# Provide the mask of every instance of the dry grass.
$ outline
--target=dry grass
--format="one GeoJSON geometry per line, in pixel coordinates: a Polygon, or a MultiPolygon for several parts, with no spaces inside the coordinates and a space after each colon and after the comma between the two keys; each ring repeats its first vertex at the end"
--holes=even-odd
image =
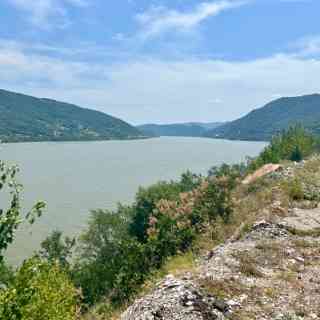
{"type": "Polygon", "coordinates": [[[309,240],[303,239],[296,239],[292,241],[294,242],[293,243],[296,248],[306,249],[309,248],[316,248],[320,246],[320,244],[317,242],[313,242],[309,240]]]}
{"type": "Polygon", "coordinates": [[[237,252],[233,253],[233,257],[237,259],[239,263],[239,271],[243,274],[249,277],[253,277],[260,278],[264,276],[262,272],[258,268],[256,259],[249,252],[245,251],[237,252]]]}
{"type": "Polygon", "coordinates": [[[286,227],[287,231],[291,233],[293,235],[301,237],[310,237],[319,238],[320,236],[320,228],[316,228],[311,230],[300,230],[293,228],[286,227]]]}
{"type": "Polygon", "coordinates": [[[248,292],[248,288],[242,283],[238,280],[237,279],[233,279],[213,280],[209,278],[207,278],[200,281],[200,285],[203,290],[207,293],[217,298],[222,299],[226,299],[240,295],[248,292]]]}

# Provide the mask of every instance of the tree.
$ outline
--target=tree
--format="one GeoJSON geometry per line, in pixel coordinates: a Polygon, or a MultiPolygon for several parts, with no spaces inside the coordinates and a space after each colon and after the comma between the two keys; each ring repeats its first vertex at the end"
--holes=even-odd
{"type": "Polygon", "coordinates": [[[69,268],[69,259],[72,255],[72,251],[76,243],[75,238],[72,239],[68,237],[62,238],[62,231],[53,231],[52,234],[47,237],[41,244],[40,256],[45,259],[52,263],[59,263],[62,268],[69,268]]]}
{"type": "Polygon", "coordinates": [[[4,162],[0,160],[0,192],[3,191],[9,194],[9,204],[7,209],[0,209],[0,263],[3,259],[3,252],[7,249],[8,245],[12,243],[14,239],[14,235],[19,225],[25,220],[32,224],[34,223],[36,218],[41,216],[43,210],[45,206],[45,202],[37,202],[31,210],[26,214],[24,218],[21,218],[21,214],[20,195],[23,189],[21,184],[16,181],[16,176],[19,170],[16,166],[9,166],[4,162]]]}
{"type": "Polygon", "coordinates": [[[126,244],[135,241],[128,234],[128,207],[120,206],[115,212],[106,210],[96,210],[91,212],[88,229],[80,236],[80,256],[73,269],[73,277],[77,286],[81,287],[84,297],[84,302],[88,304],[92,304],[97,301],[103,296],[109,293],[114,288],[117,276],[122,266],[127,260],[127,255],[126,244]]]}
{"type": "Polygon", "coordinates": [[[77,315],[77,305],[78,295],[76,290],[73,286],[68,277],[60,268],[57,264],[52,264],[43,261],[38,258],[33,258],[24,262],[22,266],[18,271],[11,285],[5,290],[0,290],[0,319],[47,320],[75,320],[77,315]]]}
{"type": "Polygon", "coordinates": [[[298,147],[300,146],[295,146],[295,148],[292,152],[290,158],[291,161],[299,162],[303,160],[303,156],[300,148],[298,147]]]}

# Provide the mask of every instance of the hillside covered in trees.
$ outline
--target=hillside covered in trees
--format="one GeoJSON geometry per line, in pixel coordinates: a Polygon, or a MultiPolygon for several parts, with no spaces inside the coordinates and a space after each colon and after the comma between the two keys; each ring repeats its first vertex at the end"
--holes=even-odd
{"type": "Polygon", "coordinates": [[[273,135],[277,134],[291,126],[298,123],[303,125],[307,129],[312,132],[318,134],[320,133],[320,94],[315,94],[309,95],[295,97],[281,98],[271,102],[261,108],[254,110],[245,116],[239,119],[208,131],[205,135],[208,137],[221,138],[237,140],[252,140],[269,141],[273,135]]]}
{"type": "Polygon", "coordinates": [[[223,124],[218,122],[208,123],[191,122],[189,123],[165,124],[147,124],[138,126],[136,127],[146,135],[157,136],[174,136],[179,137],[177,136],[188,137],[200,137],[204,136],[207,131],[218,127],[223,124]]]}
{"type": "Polygon", "coordinates": [[[143,134],[136,128],[121,120],[98,111],[81,108],[75,105],[70,104],[48,99],[41,99],[21,94],[0,90],[0,140],[7,142],[34,141],[61,141],[84,140],[134,139],[143,137],[143,134]]]}

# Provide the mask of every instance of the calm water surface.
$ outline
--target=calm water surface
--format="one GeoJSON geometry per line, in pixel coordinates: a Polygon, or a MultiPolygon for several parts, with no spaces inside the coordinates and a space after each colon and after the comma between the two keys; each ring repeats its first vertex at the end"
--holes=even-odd
{"type": "Polygon", "coordinates": [[[54,229],[59,229],[70,235],[76,235],[80,233],[87,221],[90,209],[101,208],[114,208],[118,202],[131,203],[139,186],[147,186],[159,180],[175,179],[188,169],[198,173],[206,173],[211,166],[223,163],[234,163],[244,160],[246,156],[256,156],[266,144],[261,142],[243,142],[196,138],[162,138],[133,141],[86,142],[66,143],[35,143],[3,144],[0,151],[0,158],[19,165],[21,169],[20,180],[25,185],[24,202],[26,209],[36,200],[45,200],[48,204],[45,214],[32,228],[25,226],[19,232],[15,243],[8,252],[8,258],[10,262],[15,264],[31,254],[39,247],[39,243],[54,229]]]}

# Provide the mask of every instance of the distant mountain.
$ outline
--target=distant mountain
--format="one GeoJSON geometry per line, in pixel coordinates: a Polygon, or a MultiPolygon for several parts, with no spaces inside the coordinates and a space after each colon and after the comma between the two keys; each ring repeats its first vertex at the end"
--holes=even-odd
{"type": "Polygon", "coordinates": [[[281,98],[271,102],[259,109],[254,110],[245,116],[239,119],[208,131],[205,135],[209,137],[221,138],[239,140],[255,140],[266,141],[270,140],[273,135],[294,124],[300,123],[307,129],[315,133],[320,133],[320,95],[318,94],[304,96],[281,98]]]}
{"type": "Polygon", "coordinates": [[[60,141],[83,140],[133,139],[145,136],[139,130],[123,121],[98,111],[83,108],[70,104],[48,99],[41,99],[21,94],[0,90],[0,140],[7,142],[32,141],[60,141]]]}
{"type": "Polygon", "coordinates": [[[160,124],[162,125],[154,124],[147,124],[138,126],[136,127],[146,135],[159,136],[173,136],[196,137],[202,137],[206,131],[215,128],[223,124],[218,122],[212,123],[204,123],[192,122],[190,123],[166,124],[160,124]]]}

